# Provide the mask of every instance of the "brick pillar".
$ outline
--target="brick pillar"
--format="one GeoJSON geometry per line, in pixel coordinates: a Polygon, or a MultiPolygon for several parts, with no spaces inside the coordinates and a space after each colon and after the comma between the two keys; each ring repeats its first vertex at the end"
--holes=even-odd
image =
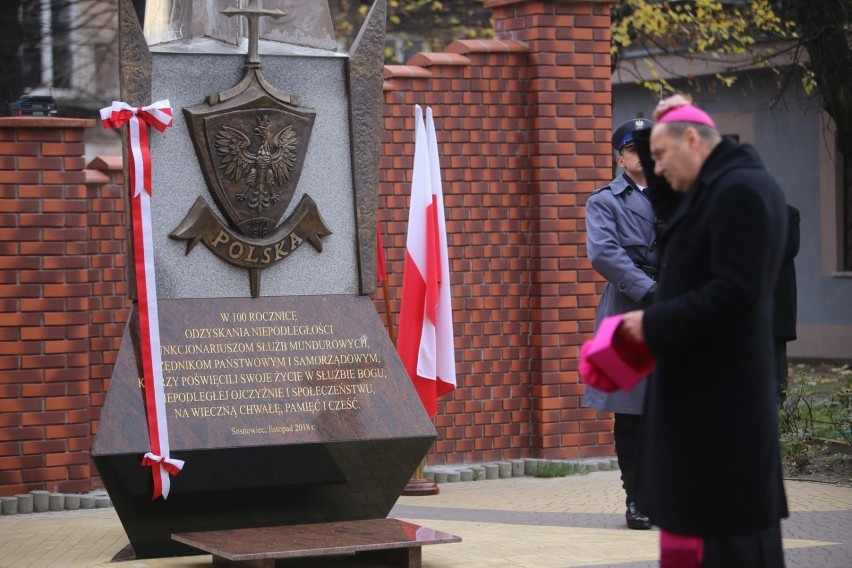
{"type": "Polygon", "coordinates": [[[88,212],[90,203],[84,183],[84,129],[94,126],[94,120],[55,118],[16,117],[0,119],[0,196],[3,202],[0,224],[0,409],[0,495],[10,495],[37,489],[65,492],[90,490],[90,469],[89,448],[91,444],[89,380],[90,301],[88,212]]]}
{"type": "Polygon", "coordinates": [[[527,144],[528,123],[525,114],[527,48],[517,42],[471,40],[453,42],[444,53],[421,53],[411,58],[406,66],[385,66],[385,113],[379,198],[391,290],[401,293],[414,141],[413,104],[418,103],[433,107],[441,162],[453,301],[458,389],[440,401],[435,423],[439,435],[427,463],[436,464],[492,461],[529,457],[529,274],[529,226],[527,144]]]}
{"type": "Polygon", "coordinates": [[[535,212],[531,253],[533,265],[531,309],[533,375],[531,390],[533,404],[532,425],[532,447],[542,458],[562,458],[612,453],[611,423],[606,416],[599,418],[598,412],[580,407],[583,389],[577,373],[577,355],[580,344],[592,333],[599,278],[593,272],[585,254],[584,204],[591,191],[610,180],[612,160],[608,141],[611,125],[610,42],[610,10],[613,0],[486,0],[485,6],[492,9],[496,38],[524,42],[529,49],[529,97],[528,102],[531,209],[535,212]]]}
{"type": "MultiPolygon", "coordinates": [[[[92,435],[96,434],[101,410],[105,401],[113,368],[126,324],[130,303],[128,296],[128,273],[126,248],[128,243],[126,211],[123,165],[121,156],[97,157],[90,162],[85,173],[90,197],[89,220],[89,239],[91,246],[89,269],[92,291],[90,299],[91,319],[90,360],[90,388],[92,435]]],[[[100,484],[93,468],[92,473],[94,486],[100,484]]]]}

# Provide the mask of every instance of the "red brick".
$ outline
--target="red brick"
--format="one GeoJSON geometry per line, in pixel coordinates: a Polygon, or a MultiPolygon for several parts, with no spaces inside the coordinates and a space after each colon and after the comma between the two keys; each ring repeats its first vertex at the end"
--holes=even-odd
{"type": "Polygon", "coordinates": [[[88,231],[84,228],[45,228],[42,232],[42,238],[47,241],[85,241],[88,237],[88,231]]]}
{"type": "Polygon", "coordinates": [[[45,464],[47,467],[77,465],[88,464],[90,460],[89,454],[86,452],[74,452],[76,453],[47,454],[45,457],[45,464]]]}
{"type": "MultiPolygon", "coordinates": [[[[67,451],[89,451],[91,447],[91,441],[86,438],[72,438],[67,440],[67,446],[67,451]]],[[[60,442],[64,444],[66,443],[66,441],[62,440],[54,440],[50,442],[60,442]]]]}
{"type": "Polygon", "coordinates": [[[18,158],[18,169],[25,170],[59,170],[63,169],[63,162],[62,158],[54,157],[32,157],[22,156],[18,158]]]}
{"type": "Polygon", "coordinates": [[[32,228],[24,229],[14,227],[12,228],[0,227],[0,241],[36,241],[41,239],[41,230],[32,228]]]}
{"type": "MultiPolygon", "coordinates": [[[[0,412],[0,428],[4,428],[17,427],[22,424],[22,414],[18,412],[0,412]]],[[[0,405],[2,405],[2,401],[0,398],[0,405]]]]}
{"type": "Polygon", "coordinates": [[[52,397],[45,399],[45,406],[44,410],[48,411],[78,409],[87,407],[89,402],[88,400],[88,396],[78,396],[76,397],[52,397]]]}
{"type": "Polygon", "coordinates": [[[21,448],[20,452],[24,455],[37,454],[44,454],[69,451],[69,447],[65,440],[37,440],[35,441],[26,441],[21,443],[21,448]]]}
{"type": "Polygon", "coordinates": [[[35,184],[41,181],[40,173],[36,171],[23,171],[17,170],[13,171],[7,170],[0,170],[0,184],[35,184]]]}
{"type": "MultiPolygon", "coordinates": [[[[65,251],[65,244],[61,242],[43,242],[39,240],[32,242],[20,242],[20,250],[22,255],[37,256],[54,256],[63,255],[65,251]]],[[[40,235],[41,231],[37,230],[38,234],[40,235]]]]}
{"type": "Polygon", "coordinates": [[[38,342],[0,342],[0,354],[5,355],[16,355],[25,356],[34,354],[38,354],[42,352],[42,345],[38,342]]]}
{"type": "Polygon", "coordinates": [[[44,381],[52,383],[60,383],[86,380],[87,376],[85,370],[77,368],[71,368],[61,367],[63,368],[44,369],[44,381]]]}
{"type": "Polygon", "coordinates": [[[43,298],[26,298],[20,300],[20,311],[25,312],[46,312],[51,311],[56,312],[66,310],[66,303],[64,299],[60,298],[47,299],[43,298]]]}
{"type": "Polygon", "coordinates": [[[60,128],[43,128],[34,127],[30,128],[21,128],[18,132],[18,139],[25,141],[48,142],[59,142],[63,141],[63,133],[64,129],[60,128]]]}
{"type": "Polygon", "coordinates": [[[21,427],[23,428],[7,429],[0,429],[0,442],[29,440],[36,439],[42,439],[44,434],[44,429],[41,427],[21,427]]]}
{"type": "Polygon", "coordinates": [[[82,156],[85,152],[85,144],[80,142],[63,142],[61,143],[45,143],[41,145],[41,154],[45,156],[82,156]]]}
{"type": "Polygon", "coordinates": [[[43,467],[45,461],[43,456],[39,455],[30,455],[28,456],[18,456],[0,457],[0,470],[19,470],[43,467]]]}
{"type": "MultiPolygon", "coordinates": [[[[39,297],[42,292],[42,286],[34,284],[19,285],[0,285],[0,296],[23,298],[39,297]]],[[[0,322],[0,325],[11,325],[10,323],[0,322]]]]}
{"type": "MultiPolygon", "coordinates": [[[[60,184],[64,185],[71,184],[83,184],[85,181],[85,175],[83,171],[42,171],[42,183],[47,184],[60,184]]],[[[82,197],[82,196],[74,194],[69,191],[68,196],[72,198],[75,197],[82,197]]]]}
{"type": "Polygon", "coordinates": [[[91,468],[89,464],[83,465],[72,465],[67,467],[68,475],[69,479],[89,479],[91,475],[91,468]]]}
{"type": "Polygon", "coordinates": [[[68,479],[68,473],[66,467],[56,467],[48,468],[45,467],[34,470],[26,470],[22,471],[23,483],[44,482],[63,480],[68,479]]]}
{"type": "Polygon", "coordinates": [[[80,255],[73,255],[75,256],[52,257],[48,257],[43,260],[44,268],[48,270],[55,269],[69,270],[70,269],[83,269],[87,268],[87,257],[80,255]]]}
{"type": "Polygon", "coordinates": [[[57,297],[61,298],[78,297],[83,297],[88,296],[90,291],[88,283],[67,284],[43,284],[43,294],[45,298],[52,298],[57,297]]]}
{"type": "Polygon", "coordinates": [[[29,142],[0,142],[0,155],[19,156],[38,156],[40,151],[40,144],[29,142]]]}
{"type": "Polygon", "coordinates": [[[73,424],[69,425],[54,425],[45,426],[45,439],[61,439],[79,437],[86,437],[89,433],[89,428],[88,424],[73,424]]]}

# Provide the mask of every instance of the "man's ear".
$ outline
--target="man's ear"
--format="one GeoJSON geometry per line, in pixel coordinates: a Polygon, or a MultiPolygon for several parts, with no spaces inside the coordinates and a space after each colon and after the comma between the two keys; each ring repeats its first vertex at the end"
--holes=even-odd
{"type": "Polygon", "coordinates": [[[696,129],[690,126],[684,130],[683,135],[689,149],[694,151],[698,146],[700,142],[700,137],[696,129]]]}

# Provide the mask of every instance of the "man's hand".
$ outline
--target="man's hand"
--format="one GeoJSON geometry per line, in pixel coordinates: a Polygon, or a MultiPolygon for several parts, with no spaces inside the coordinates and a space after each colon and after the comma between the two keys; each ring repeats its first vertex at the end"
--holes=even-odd
{"type": "Polygon", "coordinates": [[[644,343],[645,339],[642,325],[644,313],[641,309],[623,314],[622,324],[618,327],[617,333],[621,335],[628,340],[634,343],[644,343]]]}
{"type": "Polygon", "coordinates": [[[681,94],[676,94],[660,101],[654,111],[654,120],[658,121],[664,114],[673,109],[692,104],[693,103],[681,94]]]}

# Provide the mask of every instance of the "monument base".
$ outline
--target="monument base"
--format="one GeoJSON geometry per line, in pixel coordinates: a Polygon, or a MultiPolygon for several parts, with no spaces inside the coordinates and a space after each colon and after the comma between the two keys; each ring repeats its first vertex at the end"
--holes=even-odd
{"type": "Polygon", "coordinates": [[[171,539],[213,554],[213,565],[246,568],[261,568],[311,566],[322,566],[325,559],[330,562],[329,566],[383,566],[401,568],[421,568],[421,549],[423,545],[461,542],[461,537],[395,519],[377,519],[200,532],[174,534],[171,539]]]}
{"type": "Polygon", "coordinates": [[[197,554],[197,549],[170,538],[177,533],[386,518],[415,468],[434,441],[436,433],[368,296],[304,296],[248,299],[239,298],[163,300],[158,301],[168,429],[172,457],[186,461],[183,470],[172,479],[169,498],[152,500],[152,469],[142,466],[142,457],[150,447],[146,419],[147,415],[137,338],[132,334],[138,327],[133,309],[118,355],[91,455],[138,559],[197,554]]]}

